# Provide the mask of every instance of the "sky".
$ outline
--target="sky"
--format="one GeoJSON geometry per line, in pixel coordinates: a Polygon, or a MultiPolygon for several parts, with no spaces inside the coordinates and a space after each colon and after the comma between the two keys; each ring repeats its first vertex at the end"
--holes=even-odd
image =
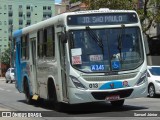
{"type": "Polygon", "coordinates": [[[55,0],[55,3],[60,3],[62,1],[60,0],[55,0]]]}

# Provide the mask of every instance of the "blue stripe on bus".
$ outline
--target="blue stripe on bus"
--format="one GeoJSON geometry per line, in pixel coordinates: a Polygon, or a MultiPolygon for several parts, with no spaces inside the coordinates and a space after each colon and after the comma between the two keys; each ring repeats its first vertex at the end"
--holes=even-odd
{"type": "Polygon", "coordinates": [[[120,81],[111,81],[113,82],[108,82],[102,85],[99,89],[102,90],[109,89],[113,89],[114,88],[114,89],[119,88],[123,88],[123,83],[120,81]],[[113,84],[113,88],[111,86],[111,84],[113,84]]]}
{"type": "Polygon", "coordinates": [[[18,30],[14,32],[13,36],[16,37],[23,35],[22,34],[22,29],[20,30],[18,30]]]}

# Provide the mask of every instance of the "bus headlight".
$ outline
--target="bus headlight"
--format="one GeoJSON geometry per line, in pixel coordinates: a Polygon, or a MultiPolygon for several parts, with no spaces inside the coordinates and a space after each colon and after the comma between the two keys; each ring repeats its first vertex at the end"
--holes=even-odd
{"type": "Polygon", "coordinates": [[[147,71],[145,71],[141,76],[136,85],[138,85],[138,86],[144,83],[145,81],[146,83],[147,77],[147,71]]]}
{"type": "Polygon", "coordinates": [[[158,83],[160,83],[160,81],[158,80],[154,80],[158,83]]]}
{"type": "Polygon", "coordinates": [[[72,76],[70,76],[70,77],[72,81],[76,87],[76,88],[81,89],[86,89],[86,88],[76,77],[72,76]]]}

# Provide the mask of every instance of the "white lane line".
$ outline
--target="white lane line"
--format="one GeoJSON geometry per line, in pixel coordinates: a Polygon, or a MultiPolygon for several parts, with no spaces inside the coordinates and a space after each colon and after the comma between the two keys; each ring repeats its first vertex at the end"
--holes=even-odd
{"type": "Polygon", "coordinates": [[[11,90],[6,90],[7,92],[11,92],[11,90]]]}
{"type": "MultiPolygon", "coordinates": [[[[0,90],[3,91],[12,92],[12,90],[7,89],[9,90],[7,90],[0,87],[0,90]]],[[[19,93],[17,90],[15,93],[19,93]]]]}
{"type": "Polygon", "coordinates": [[[5,90],[2,88],[0,88],[0,90],[5,90]]]}

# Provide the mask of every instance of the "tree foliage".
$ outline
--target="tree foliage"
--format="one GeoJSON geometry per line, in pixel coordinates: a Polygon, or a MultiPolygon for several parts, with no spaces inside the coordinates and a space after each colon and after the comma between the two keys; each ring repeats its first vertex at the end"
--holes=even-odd
{"type": "Polygon", "coordinates": [[[3,64],[10,65],[10,48],[6,49],[1,55],[1,63],[3,64]]]}
{"type": "Polygon", "coordinates": [[[74,3],[79,1],[81,0],[70,0],[70,3],[74,3]]]}
{"type": "MultiPolygon", "coordinates": [[[[152,27],[156,27],[156,24],[154,23],[160,23],[160,0],[94,0],[95,1],[89,0],[80,0],[83,2],[88,6],[88,9],[93,9],[91,10],[102,8],[119,9],[132,10],[136,10],[139,15],[141,21],[143,32],[149,37],[150,37],[147,31],[152,27]],[[141,1],[141,3],[139,2],[141,1]],[[141,4],[141,6],[139,5],[141,4]]],[[[160,35],[156,36],[152,36],[154,37],[156,37],[160,36],[160,35]]]]}

